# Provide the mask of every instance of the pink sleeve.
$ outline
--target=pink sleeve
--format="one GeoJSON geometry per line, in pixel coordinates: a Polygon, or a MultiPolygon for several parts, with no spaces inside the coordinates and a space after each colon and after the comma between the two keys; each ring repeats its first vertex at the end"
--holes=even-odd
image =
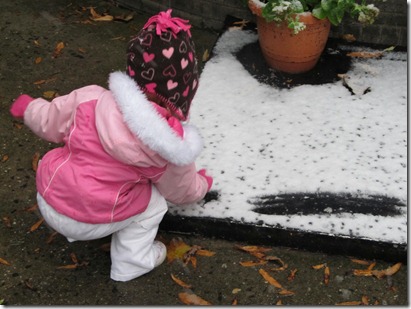
{"type": "Polygon", "coordinates": [[[170,202],[178,205],[196,202],[203,199],[208,190],[208,184],[205,178],[197,173],[195,163],[185,166],[177,166],[170,163],[165,172],[155,185],[161,194],[170,202]]]}
{"type": "Polygon", "coordinates": [[[38,136],[45,140],[58,143],[63,141],[64,136],[68,128],[70,127],[73,120],[73,114],[80,103],[97,99],[104,90],[104,88],[97,86],[88,86],[76,90],[67,95],[61,96],[54,99],[50,102],[44,99],[40,98],[33,100],[28,106],[24,114],[24,123],[38,136]]]}

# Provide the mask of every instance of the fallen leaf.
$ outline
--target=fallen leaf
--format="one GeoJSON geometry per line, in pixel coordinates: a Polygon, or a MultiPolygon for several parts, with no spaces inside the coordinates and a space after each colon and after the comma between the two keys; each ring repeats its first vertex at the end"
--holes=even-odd
{"type": "Polygon", "coordinates": [[[328,285],[329,284],[330,274],[330,270],[328,266],[326,266],[324,270],[324,284],[328,285]]]}
{"type": "Polygon", "coordinates": [[[66,265],[57,267],[57,269],[67,269],[72,270],[70,269],[75,269],[79,266],[76,264],[69,264],[71,265],[66,265]]]}
{"type": "Polygon", "coordinates": [[[41,225],[44,221],[44,218],[41,218],[41,219],[37,221],[34,225],[31,226],[30,231],[31,232],[33,232],[37,230],[41,225]]]}
{"type": "Polygon", "coordinates": [[[192,287],[192,286],[179,279],[172,274],[171,275],[172,280],[180,286],[184,288],[187,288],[188,289],[192,287]]]}
{"type": "Polygon", "coordinates": [[[7,228],[11,228],[12,227],[11,222],[11,220],[9,216],[3,216],[2,219],[3,223],[7,228]]]}
{"type": "Polygon", "coordinates": [[[377,58],[382,56],[383,54],[383,52],[367,52],[361,51],[363,52],[352,52],[347,54],[347,56],[351,57],[360,58],[377,58]]]}
{"type": "Polygon", "coordinates": [[[240,262],[240,265],[244,267],[250,267],[254,266],[263,265],[267,264],[267,261],[261,260],[257,261],[250,261],[240,262]]]}
{"type": "Polygon", "coordinates": [[[61,55],[62,51],[65,47],[65,46],[64,42],[58,42],[53,52],[52,58],[56,58],[61,55]]]}
{"type": "Polygon", "coordinates": [[[234,298],[232,302],[231,301],[231,305],[236,306],[234,305],[238,305],[238,301],[237,298],[234,298]]]}
{"type": "Polygon", "coordinates": [[[78,264],[78,260],[75,254],[76,253],[70,253],[70,256],[73,263],[78,264]]]}
{"type": "Polygon", "coordinates": [[[90,9],[90,15],[91,15],[90,19],[94,21],[111,21],[115,18],[113,16],[109,15],[101,15],[96,12],[92,6],[90,9]]]}
{"type": "Polygon", "coordinates": [[[197,249],[196,255],[200,256],[204,256],[209,257],[213,256],[217,253],[203,249],[199,249],[198,251],[197,249]]]}
{"type": "Polygon", "coordinates": [[[28,207],[24,209],[24,211],[29,212],[33,212],[37,210],[38,208],[38,204],[34,204],[34,205],[28,207]]]}
{"type": "Polygon", "coordinates": [[[348,306],[356,306],[361,305],[362,302],[360,301],[349,301],[347,302],[343,302],[335,304],[335,305],[348,306]]]}
{"type": "Polygon", "coordinates": [[[267,282],[276,287],[276,288],[283,289],[282,285],[275,279],[267,273],[264,269],[260,269],[259,272],[267,282]]]}
{"type": "Polygon", "coordinates": [[[354,275],[357,276],[372,276],[372,271],[367,269],[363,270],[359,269],[354,269],[353,272],[354,275]]]}
{"type": "Polygon", "coordinates": [[[134,13],[131,13],[127,14],[123,14],[118,16],[114,16],[114,20],[118,21],[127,22],[131,21],[134,17],[134,13]]]}
{"type": "Polygon", "coordinates": [[[55,91],[45,91],[44,93],[43,91],[43,96],[44,98],[49,100],[53,99],[58,96],[58,93],[55,91]]]}
{"type": "Polygon", "coordinates": [[[232,294],[236,294],[240,292],[242,290],[239,288],[235,288],[232,290],[232,294]]]}
{"type": "Polygon", "coordinates": [[[284,289],[282,289],[279,293],[280,295],[285,296],[290,296],[295,295],[295,292],[284,289]]]}
{"type": "Polygon", "coordinates": [[[351,259],[352,262],[362,265],[369,265],[372,263],[369,261],[362,260],[356,259],[351,259]]]}
{"type": "Polygon", "coordinates": [[[312,266],[312,268],[318,270],[324,268],[326,265],[326,263],[322,263],[324,264],[320,264],[312,266]]]}
{"type": "Polygon", "coordinates": [[[42,62],[42,57],[36,57],[35,62],[35,64],[38,64],[42,62]]]}
{"type": "Polygon", "coordinates": [[[32,84],[36,85],[40,85],[48,83],[56,80],[57,79],[55,76],[54,78],[44,79],[36,81],[32,84]]]}
{"type": "Polygon", "coordinates": [[[383,52],[390,52],[394,50],[395,48],[395,46],[391,46],[383,50],[383,52]]]}
{"type": "Polygon", "coordinates": [[[168,263],[170,263],[176,259],[183,259],[184,256],[191,248],[192,247],[186,244],[179,238],[178,239],[174,238],[173,238],[167,247],[167,259],[168,263]]]}
{"type": "Polygon", "coordinates": [[[197,258],[194,256],[190,256],[189,259],[188,258],[185,262],[186,265],[191,262],[192,265],[195,269],[197,266],[197,258]]]}
{"type": "Polygon", "coordinates": [[[367,269],[367,270],[371,270],[375,267],[376,263],[377,262],[372,262],[374,263],[371,263],[367,269]]]}
{"type": "Polygon", "coordinates": [[[35,171],[36,172],[38,167],[38,163],[40,158],[40,154],[39,152],[35,152],[35,153],[32,158],[32,167],[33,171],[35,171]]]}
{"type": "Polygon", "coordinates": [[[11,266],[11,264],[7,261],[1,258],[0,259],[0,264],[6,265],[7,266],[11,266]]]}
{"type": "Polygon", "coordinates": [[[46,241],[47,244],[51,244],[54,240],[55,238],[58,234],[58,232],[54,232],[50,234],[46,241]]]}
{"type": "Polygon", "coordinates": [[[288,280],[291,281],[295,279],[295,274],[296,276],[297,269],[292,269],[294,270],[291,270],[289,277],[288,275],[288,280]]]}
{"type": "Polygon", "coordinates": [[[1,162],[5,162],[8,161],[9,157],[8,155],[3,155],[1,162]]]}
{"type": "Polygon", "coordinates": [[[379,279],[380,279],[386,276],[391,276],[398,272],[402,265],[402,263],[396,263],[396,264],[384,270],[379,271],[377,270],[373,270],[371,271],[372,275],[373,275],[379,279]]]}
{"type": "Polygon", "coordinates": [[[342,39],[348,42],[352,42],[356,41],[356,39],[354,35],[352,34],[345,34],[341,36],[342,39]]]}
{"type": "Polygon", "coordinates": [[[210,56],[208,49],[206,49],[203,54],[202,57],[202,62],[205,62],[209,60],[210,56]]]}
{"type": "Polygon", "coordinates": [[[281,299],[277,301],[276,304],[276,305],[280,306],[278,305],[282,305],[282,300],[281,299]]]}
{"type": "Polygon", "coordinates": [[[260,247],[256,246],[235,246],[239,249],[250,253],[251,252],[266,252],[272,250],[271,248],[260,247]]]}
{"type": "Polygon", "coordinates": [[[190,305],[210,305],[212,304],[193,293],[190,293],[182,292],[178,294],[179,299],[185,304],[190,305]]]}
{"type": "Polygon", "coordinates": [[[367,296],[363,296],[362,299],[362,301],[361,301],[363,305],[369,305],[369,300],[367,296]]]}
{"type": "Polygon", "coordinates": [[[78,48],[78,51],[82,53],[86,53],[86,50],[83,48],[78,48]]]}
{"type": "Polygon", "coordinates": [[[41,45],[38,40],[34,40],[33,43],[37,46],[41,46],[41,45]]]}

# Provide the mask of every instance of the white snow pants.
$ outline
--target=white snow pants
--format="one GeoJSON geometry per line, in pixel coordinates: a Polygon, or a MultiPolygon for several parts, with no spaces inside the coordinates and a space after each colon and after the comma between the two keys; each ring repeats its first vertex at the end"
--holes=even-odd
{"type": "Polygon", "coordinates": [[[46,222],[55,230],[66,237],[70,242],[79,241],[91,240],[105,237],[112,234],[111,247],[111,279],[118,281],[129,281],[151,271],[155,267],[158,251],[154,250],[152,245],[157,233],[159,225],[163,217],[167,210],[167,203],[163,197],[153,185],[151,198],[147,208],[144,212],[120,222],[109,223],[105,224],[90,224],[76,221],[55,211],[44,199],[38,192],[37,199],[39,208],[46,222]]]}

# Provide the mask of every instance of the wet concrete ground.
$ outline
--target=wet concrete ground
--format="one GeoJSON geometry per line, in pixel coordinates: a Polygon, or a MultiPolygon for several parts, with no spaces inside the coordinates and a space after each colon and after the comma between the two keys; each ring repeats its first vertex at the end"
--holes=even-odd
{"type": "MultiPolygon", "coordinates": [[[[110,238],[87,242],[68,243],[60,234],[50,238],[52,232],[45,225],[35,226],[39,219],[38,214],[30,209],[35,203],[35,173],[32,166],[33,156],[40,155],[57,146],[39,139],[19,122],[12,119],[8,112],[10,104],[22,92],[35,97],[65,94],[76,88],[91,84],[106,86],[108,73],[125,68],[125,46],[130,36],[138,31],[148,17],[137,12],[129,22],[123,21],[131,11],[116,7],[111,2],[83,0],[67,1],[60,0],[43,2],[24,0],[0,2],[0,105],[1,109],[0,118],[0,217],[0,303],[7,305],[183,305],[178,294],[184,291],[194,293],[214,305],[230,305],[234,302],[240,305],[332,305],[343,302],[350,302],[386,305],[408,305],[408,272],[405,264],[393,275],[379,279],[375,276],[355,276],[352,269],[366,269],[369,265],[360,265],[346,256],[312,253],[284,248],[272,247],[268,255],[276,256],[288,266],[281,270],[269,270],[278,265],[274,262],[264,265],[245,267],[239,263],[256,259],[238,249],[237,245],[256,245],[256,243],[241,243],[189,235],[176,235],[163,230],[158,237],[167,244],[174,238],[180,237],[189,246],[199,246],[216,253],[212,257],[198,256],[196,268],[179,260],[164,264],[141,278],[124,283],[115,282],[109,279],[110,257],[105,248],[110,238]],[[280,289],[268,284],[258,271],[264,268],[286,288],[294,292],[292,296],[280,295],[280,289]],[[100,14],[106,13],[121,17],[119,21],[95,22],[89,20],[91,6],[100,14]],[[317,270],[311,267],[326,263],[330,271],[328,285],[324,281],[324,268],[317,270]],[[171,274],[191,285],[189,290],[177,285],[171,278],[171,274]],[[58,52],[55,48],[59,42],[64,42],[64,48],[58,52]],[[67,269],[58,267],[75,264],[74,258],[78,265],[67,269]],[[291,280],[290,273],[296,269],[295,277],[291,280]]],[[[192,33],[197,46],[199,57],[211,49],[219,34],[206,30],[194,29],[192,33]]],[[[393,266],[395,262],[385,262],[375,255],[375,269],[382,270],[393,266]]]]}

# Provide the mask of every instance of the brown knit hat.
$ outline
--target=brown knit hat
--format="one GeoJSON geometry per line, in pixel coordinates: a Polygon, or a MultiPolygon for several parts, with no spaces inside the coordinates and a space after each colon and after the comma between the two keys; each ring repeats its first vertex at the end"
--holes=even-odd
{"type": "Polygon", "coordinates": [[[190,105],[198,87],[198,69],[194,43],[191,38],[190,27],[187,20],[171,17],[172,10],[170,9],[150,18],[136,37],[132,38],[128,44],[127,51],[127,74],[134,79],[140,88],[146,93],[150,93],[154,94],[181,120],[186,120],[189,113],[190,105]]]}

